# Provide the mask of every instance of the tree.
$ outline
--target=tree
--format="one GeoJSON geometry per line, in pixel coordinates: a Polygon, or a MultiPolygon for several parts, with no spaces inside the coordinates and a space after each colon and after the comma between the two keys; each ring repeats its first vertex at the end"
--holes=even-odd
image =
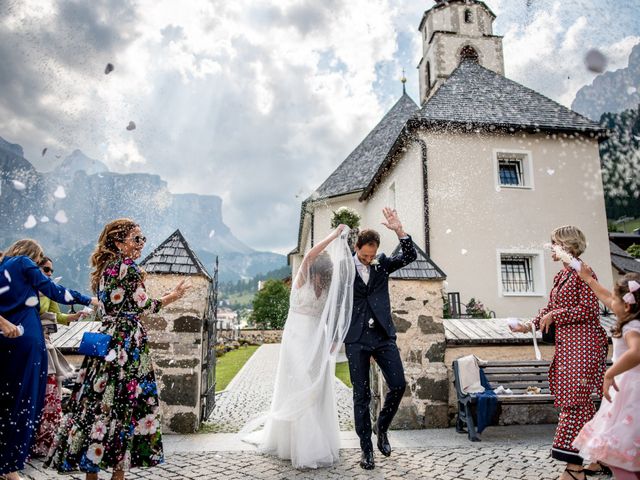
{"type": "Polygon", "coordinates": [[[626,250],[632,257],[640,259],[640,245],[635,243],[630,246],[626,250]]]}
{"type": "Polygon", "coordinates": [[[253,311],[251,317],[252,322],[259,328],[272,329],[280,329],[284,327],[289,307],[289,298],[290,292],[286,284],[281,280],[276,280],[272,279],[265,282],[262,289],[255,294],[253,301],[253,311]]]}

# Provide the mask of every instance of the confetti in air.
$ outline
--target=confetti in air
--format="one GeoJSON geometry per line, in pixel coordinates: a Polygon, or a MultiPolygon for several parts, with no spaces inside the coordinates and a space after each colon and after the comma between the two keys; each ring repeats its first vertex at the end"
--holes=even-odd
{"type": "Polygon", "coordinates": [[[38,297],[34,296],[30,296],[32,297],[27,298],[25,302],[25,305],[29,307],[34,307],[38,305],[38,297]]]}
{"type": "Polygon", "coordinates": [[[26,185],[22,182],[18,180],[12,180],[12,182],[13,186],[16,190],[21,191],[26,189],[26,185]]]}
{"type": "Polygon", "coordinates": [[[446,234],[450,234],[452,231],[450,228],[446,230],[446,234]]]}
{"type": "Polygon", "coordinates": [[[213,238],[215,235],[215,230],[211,230],[209,234],[209,238],[213,238]]]}
{"type": "Polygon", "coordinates": [[[34,228],[37,224],[37,222],[34,216],[33,215],[29,215],[25,223],[24,222],[24,227],[25,229],[29,229],[34,228]]]}
{"type": "Polygon", "coordinates": [[[602,73],[605,71],[607,64],[607,59],[600,51],[596,49],[592,49],[586,54],[585,59],[585,64],[588,69],[589,70],[595,73],[602,73]]]}
{"type": "Polygon", "coordinates": [[[55,221],[62,224],[69,222],[66,214],[64,210],[59,210],[56,214],[54,218],[55,221]]]}
{"type": "Polygon", "coordinates": [[[40,220],[41,223],[48,223],[50,220],[48,216],[42,216],[40,220]]]}
{"type": "Polygon", "coordinates": [[[8,270],[5,270],[4,273],[5,278],[7,279],[10,284],[12,281],[10,274],[8,270]]]}
{"type": "Polygon", "coordinates": [[[461,249],[461,253],[462,255],[466,255],[468,251],[465,249],[461,249]]]}
{"type": "Polygon", "coordinates": [[[554,169],[547,169],[547,174],[551,176],[554,175],[555,171],[554,169]]]}
{"type": "Polygon", "coordinates": [[[55,277],[53,281],[56,283],[60,282],[62,278],[62,276],[58,276],[60,277],[55,277]]]}
{"type": "Polygon", "coordinates": [[[131,131],[136,129],[136,124],[132,121],[130,121],[126,128],[126,130],[131,131]]]}
{"type": "Polygon", "coordinates": [[[113,71],[114,69],[114,65],[110,63],[107,63],[104,73],[107,75],[113,71]]]}
{"type": "Polygon", "coordinates": [[[54,193],[54,196],[59,199],[63,199],[66,198],[66,193],[64,188],[62,185],[58,185],[58,186],[54,193]]]}
{"type": "Polygon", "coordinates": [[[74,298],[71,293],[67,290],[65,290],[64,297],[67,302],[71,302],[75,299],[74,298]]]}
{"type": "Polygon", "coordinates": [[[0,287],[0,295],[5,293],[10,290],[10,286],[2,286],[4,287],[0,287]]]}

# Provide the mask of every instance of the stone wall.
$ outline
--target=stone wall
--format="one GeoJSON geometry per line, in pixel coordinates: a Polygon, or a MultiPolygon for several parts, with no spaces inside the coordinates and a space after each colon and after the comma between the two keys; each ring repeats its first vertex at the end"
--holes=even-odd
{"type": "MultiPolygon", "coordinates": [[[[397,331],[397,343],[404,366],[407,389],[391,428],[401,429],[439,428],[448,426],[448,398],[449,394],[447,370],[445,364],[445,338],[442,317],[443,304],[442,299],[443,282],[427,280],[390,280],[389,286],[393,320],[397,331]]],[[[384,399],[386,388],[378,368],[374,367],[374,380],[380,400],[384,399]]],[[[374,401],[376,408],[380,408],[380,404],[374,401]]]]}
{"type": "Polygon", "coordinates": [[[277,343],[281,343],[282,337],[282,330],[271,330],[249,329],[242,329],[240,332],[239,340],[244,340],[248,341],[253,344],[261,344],[265,343],[270,344],[277,343]]]}
{"type": "MultiPolygon", "coordinates": [[[[164,308],[157,314],[145,316],[142,321],[147,331],[159,389],[161,406],[163,417],[163,432],[188,433],[194,432],[199,428],[201,410],[203,347],[203,322],[208,296],[209,280],[201,276],[190,276],[192,287],[182,299],[164,308]]],[[[174,288],[185,276],[149,274],[145,282],[148,293],[153,297],[160,297],[174,288]]]]}

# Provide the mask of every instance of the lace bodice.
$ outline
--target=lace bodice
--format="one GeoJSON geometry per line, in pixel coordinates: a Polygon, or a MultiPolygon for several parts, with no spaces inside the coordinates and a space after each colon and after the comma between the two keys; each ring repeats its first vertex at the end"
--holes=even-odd
{"type": "Polygon", "coordinates": [[[290,310],[296,313],[310,316],[319,317],[321,315],[327,300],[328,293],[327,289],[323,289],[319,298],[316,294],[315,290],[309,284],[305,284],[298,288],[293,287],[290,300],[290,310]]]}

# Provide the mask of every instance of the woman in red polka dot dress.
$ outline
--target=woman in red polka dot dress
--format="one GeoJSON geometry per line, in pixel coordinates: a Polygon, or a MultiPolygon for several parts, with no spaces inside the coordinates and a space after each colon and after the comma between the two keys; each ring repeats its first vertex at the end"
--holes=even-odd
{"type": "MultiPolygon", "coordinates": [[[[591,396],[594,392],[601,395],[608,348],[607,334],[600,324],[600,309],[597,297],[569,264],[569,258],[578,258],[586,248],[586,238],[578,228],[573,226],[566,226],[555,229],[551,236],[553,249],[552,257],[554,261],[563,261],[564,268],[555,276],[548,303],[532,321],[537,330],[546,331],[551,325],[555,325],[555,353],[549,369],[549,381],[551,393],[555,396],[555,406],[561,410],[551,453],[553,458],[567,463],[567,467],[560,479],[565,480],[584,480],[583,460],[571,444],[582,428],[597,412],[591,396]]],[[[531,330],[531,325],[520,327],[522,331],[531,330]]]]}

